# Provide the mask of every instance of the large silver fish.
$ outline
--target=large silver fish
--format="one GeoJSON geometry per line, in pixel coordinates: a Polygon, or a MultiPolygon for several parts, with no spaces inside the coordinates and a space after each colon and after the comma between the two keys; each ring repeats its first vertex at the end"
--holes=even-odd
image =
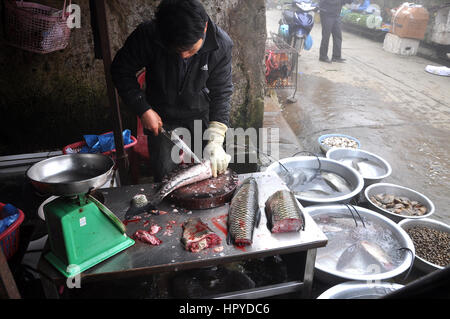
{"type": "Polygon", "coordinates": [[[265,209],[269,228],[272,233],[295,232],[303,228],[304,230],[305,222],[304,216],[298,203],[294,195],[291,191],[283,190],[279,190],[270,196],[265,203],[265,209]]]}
{"type": "Polygon", "coordinates": [[[343,178],[337,174],[329,172],[321,172],[321,175],[324,181],[334,190],[338,192],[351,192],[351,190],[347,181],[343,178]]]}
{"type": "Polygon", "coordinates": [[[235,192],[231,201],[227,222],[228,226],[227,243],[231,244],[232,241],[236,246],[242,246],[251,245],[255,226],[258,227],[261,215],[258,203],[258,187],[255,178],[251,177],[245,179],[235,192]]]}
{"type": "Polygon", "coordinates": [[[194,165],[186,169],[184,169],[172,176],[165,182],[163,184],[156,195],[150,201],[152,205],[156,205],[160,203],[166,196],[175,190],[181,187],[201,181],[212,177],[212,172],[210,163],[209,159],[199,164],[194,165]]]}

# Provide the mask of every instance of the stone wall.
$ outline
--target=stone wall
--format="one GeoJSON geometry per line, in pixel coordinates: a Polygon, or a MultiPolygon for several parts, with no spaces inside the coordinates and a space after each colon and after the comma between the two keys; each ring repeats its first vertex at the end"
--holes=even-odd
{"type": "MultiPolygon", "coordinates": [[[[93,38],[90,23],[89,0],[74,0],[81,7],[81,28],[72,30],[69,46],[65,50],[43,55],[28,52],[8,46],[4,43],[3,30],[0,45],[0,118],[2,123],[0,127],[0,156],[4,155],[60,149],[67,144],[81,140],[83,134],[98,134],[112,130],[112,119],[107,97],[102,60],[94,59],[93,38]]],[[[233,82],[236,88],[232,100],[231,122],[233,127],[262,127],[264,86],[263,67],[265,36],[265,9],[264,0],[202,0],[208,13],[217,24],[229,33],[235,44],[233,54],[233,82]]],[[[159,1],[155,0],[107,0],[107,8],[110,37],[113,54],[120,48],[127,37],[141,21],[152,18],[159,1]]],[[[130,128],[135,135],[135,117],[127,111],[125,105],[121,105],[124,128],[130,128]]],[[[57,8],[62,7],[63,0],[34,0],[39,3],[57,8]]]]}

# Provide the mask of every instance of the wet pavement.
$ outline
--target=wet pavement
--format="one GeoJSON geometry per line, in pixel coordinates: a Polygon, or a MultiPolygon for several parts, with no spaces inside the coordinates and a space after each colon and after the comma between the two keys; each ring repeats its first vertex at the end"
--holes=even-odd
{"type": "MultiPolygon", "coordinates": [[[[432,218],[450,224],[450,171],[448,138],[450,134],[450,78],[437,76],[425,72],[425,67],[434,63],[417,56],[407,57],[396,55],[383,51],[382,44],[344,31],[342,55],[347,59],[346,63],[323,63],[318,60],[321,35],[321,25],[316,23],[311,34],[314,42],[310,51],[303,51],[299,59],[299,79],[296,103],[287,103],[286,98],[292,94],[292,90],[277,90],[282,120],[277,119],[273,110],[266,110],[265,125],[275,127],[278,120],[280,124],[280,136],[296,136],[288,143],[282,142],[280,149],[280,157],[286,157],[301,149],[317,153],[321,152],[316,139],[321,135],[331,133],[341,133],[356,137],[361,143],[361,149],[377,154],[389,162],[393,170],[391,175],[382,181],[411,188],[429,197],[437,208],[432,218]]],[[[268,31],[276,31],[281,12],[277,10],[267,11],[268,31]]],[[[330,42],[330,56],[332,41],[330,42]]]]}

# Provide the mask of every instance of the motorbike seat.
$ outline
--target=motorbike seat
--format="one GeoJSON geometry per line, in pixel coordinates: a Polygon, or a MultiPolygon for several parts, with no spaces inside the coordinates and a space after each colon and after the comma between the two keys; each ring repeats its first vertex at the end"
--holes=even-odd
{"type": "Polygon", "coordinates": [[[282,14],[284,19],[285,20],[287,24],[291,24],[294,20],[294,12],[293,12],[289,10],[284,10],[282,14]]]}

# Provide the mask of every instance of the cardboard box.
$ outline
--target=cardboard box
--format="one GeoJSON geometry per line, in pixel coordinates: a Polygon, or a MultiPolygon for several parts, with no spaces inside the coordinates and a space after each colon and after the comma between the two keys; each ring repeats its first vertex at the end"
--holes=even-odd
{"type": "Polygon", "coordinates": [[[407,38],[402,38],[396,35],[391,33],[387,33],[385,37],[383,45],[383,49],[388,52],[405,56],[412,56],[417,54],[420,42],[420,40],[407,38]]]}
{"type": "Polygon", "coordinates": [[[403,3],[395,12],[392,17],[392,33],[402,38],[408,38],[422,40],[424,39],[427,26],[429,19],[429,14],[427,10],[422,6],[409,3],[403,3]]]}

